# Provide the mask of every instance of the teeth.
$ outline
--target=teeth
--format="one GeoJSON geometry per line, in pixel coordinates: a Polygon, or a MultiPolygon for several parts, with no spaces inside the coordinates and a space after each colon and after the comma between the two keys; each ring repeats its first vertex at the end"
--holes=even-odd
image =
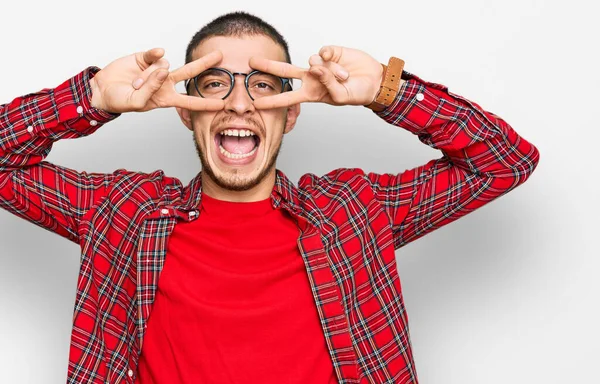
{"type": "Polygon", "coordinates": [[[224,149],[220,144],[219,149],[222,154],[228,158],[235,159],[240,159],[252,156],[252,155],[257,151],[258,147],[257,145],[253,150],[246,154],[233,154],[224,149]]]}
{"type": "Polygon", "coordinates": [[[229,129],[227,129],[220,132],[221,135],[232,136],[237,136],[241,137],[250,136],[255,136],[255,133],[249,130],[229,129]]]}

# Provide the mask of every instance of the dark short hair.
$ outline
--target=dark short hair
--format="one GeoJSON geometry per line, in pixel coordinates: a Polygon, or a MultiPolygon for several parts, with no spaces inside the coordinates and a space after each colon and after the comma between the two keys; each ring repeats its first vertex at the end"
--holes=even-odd
{"type": "Polygon", "coordinates": [[[202,41],[215,36],[228,36],[240,37],[246,35],[263,35],[270,38],[284,50],[286,63],[291,63],[288,45],[286,41],[280,33],[271,25],[258,17],[243,11],[236,11],[220,16],[210,22],[200,29],[193,37],[187,47],[186,52],[186,64],[193,60],[192,55],[193,51],[202,41]]]}

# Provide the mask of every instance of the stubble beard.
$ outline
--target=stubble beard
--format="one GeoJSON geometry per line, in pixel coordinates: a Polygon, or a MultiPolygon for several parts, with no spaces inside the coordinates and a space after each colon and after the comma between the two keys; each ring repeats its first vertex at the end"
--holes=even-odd
{"type": "Polygon", "coordinates": [[[192,134],[195,147],[199,158],[200,158],[202,170],[213,182],[221,188],[232,191],[247,191],[259,185],[270,173],[274,167],[282,145],[283,139],[281,139],[276,149],[267,161],[267,165],[256,177],[252,178],[245,177],[238,169],[234,169],[233,172],[229,172],[225,177],[217,176],[209,163],[205,153],[201,149],[197,141],[195,134],[192,134]]]}

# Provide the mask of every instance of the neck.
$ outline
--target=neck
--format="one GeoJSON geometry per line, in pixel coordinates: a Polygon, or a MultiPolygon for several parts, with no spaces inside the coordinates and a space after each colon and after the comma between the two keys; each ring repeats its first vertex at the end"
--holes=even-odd
{"type": "Polygon", "coordinates": [[[242,191],[237,191],[223,188],[215,183],[205,172],[201,172],[202,188],[204,193],[213,198],[226,201],[237,202],[251,202],[263,200],[270,197],[275,184],[276,174],[276,170],[274,166],[272,170],[258,184],[250,189],[242,191]]]}

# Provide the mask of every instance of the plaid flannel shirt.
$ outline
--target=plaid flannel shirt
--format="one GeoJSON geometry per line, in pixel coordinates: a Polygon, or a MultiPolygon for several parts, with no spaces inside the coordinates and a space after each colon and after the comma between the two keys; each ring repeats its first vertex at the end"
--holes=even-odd
{"type": "MultiPolygon", "coordinates": [[[[442,157],[397,174],[368,173],[356,168],[336,169],[321,177],[311,174],[302,175],[296,188],[279,169],[271,196],[273,207],[287,210],[298,222],[300,232],[298,247],[303,258],[327,344],[339,383],[418,383],[410,341],[408,324],[394,252],[406,244],[469,213],[522,184],[534,170],[539,159],[538,149],[517,134],[505,121],[464,98],[452,94],[442,85],[428,83],[405,71],[406,82],[392,105],[377,115],[391,124],[411,131],[422,143],[442,151],[442,157]]],[[[198,219],[201,191],[200,173],[187,186],[158,170],[148,174],[120,169],[108,174],[79,172],[44,161],[55,140],[87,136],[117,116],[91,107],[89,80],[99,69],[91,66],[54,89],[28,94],[0,107],[0,206],[10,212],[81,245],[81,255],[68,366],[67,383],[133,383],[159,276],[165,261],[169,236],[177,222],[198,219]]]]}

